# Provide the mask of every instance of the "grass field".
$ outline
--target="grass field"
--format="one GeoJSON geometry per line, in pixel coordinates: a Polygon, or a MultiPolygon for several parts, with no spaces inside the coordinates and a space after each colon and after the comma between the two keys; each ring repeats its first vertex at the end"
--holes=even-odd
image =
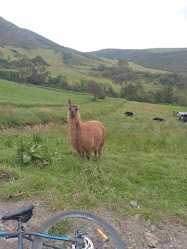
{"type": "Polygon", "coordinates": [[[103,207],[113,211],[116,216],[122,217],[139,213],[143,219],[158,220],[173,216],[183,223],[187,223],[187,198],[186,194],[187,184],[187,173],[186,162],[187,143],[186,139],[187,131],[187,125],[178,121],[178,117],[171,115],[177,111],[186,111],[185,107],[166,105],[158,105],[133,102],[127,102],[123,99],[107,98],[103,100],[92,101],[93,97],[88,95],[41,88],[22,85],[0,80],[0,196],[4,199],[23,199],[37,196],[43,200],[52,208],[56,210],[62,210],[70,208],[92,210],[103,207]],[[76,152],[70,148],[67,115],[68,108],[67,103],[68,98],[80,106],[80,111],[83,121],[95,119],[103,123],[107,129],[107,134],[103,157],[101,161],[94,158],[90,161],[82,160],[76,152]],[[124,111],[132,111],[136,114],[132,119],[124,115],[124,111]],[[163,118],[167,121],[158,123],[152,119],[156,116],[163,118]],[[128,203],[132,200],[137,201],[139,206],[134,208],[128,203]]]}

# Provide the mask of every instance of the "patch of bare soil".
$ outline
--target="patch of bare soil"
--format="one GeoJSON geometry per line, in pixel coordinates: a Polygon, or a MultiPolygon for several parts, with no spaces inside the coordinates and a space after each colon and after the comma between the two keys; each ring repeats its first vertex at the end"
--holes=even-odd
{"type": "Polygon", "coordinates": [[[7,180],[8,182],[11,176],[11,173],[7,172],[1,173],[0,171],[0,181],[6,182],[7,180]]]}
{"type": "Polygon", "coordinates": [[[140,220],[138,216],[133,217],[129,218],[123,220],[122,233],[122,237],[127,249],[133,249],[137,248],[142,249],[148,248],[167,249],[181,249],[179,248],[187,249],[187,228],[177,223],[170,222],[168,221],[163,223],[159,223],[155,224],[145,223],[140,220]]]}
{"type": "MultiPolygon", "coordinates": [[[[151,224],[150,222],[143,222],[137,214],[133,217],[123,219],[120,223],[120,225],[116,222],[111,213],[103,209],[98,212],[102,214],[101,216],[107,220],[118,231],[122,238],[127,249],[133,249],[137,248],[142,249],[154,248],[161,249],[187,249],[187,228],[181,225],[174,221],[168,221],[164,223],[151,224]]],[[[33,216],[24,226],[26,231],[37,231],[41,224],[51,216],[55,213],[50,210],[41,200],[36,198],[31,200],[25,200],[14,202],[4,202],[0,200],[0,218],[4,214],[10,212],[16,211],[28,205],[34,205],[34,209],[33,216]]],[[[8,239],[8,240],[1,238],[0,241],[0,248],[5,249],[12,249],[17,248],[17,239],[8,239]]],[[[9,221],[3,222],[0,221],[0,230],[2,231],[15,229],[16,225],[16,222],[9,221]]],[[[28,249],[32,248],[31,242],[25,240],[24,245],[24,249],[28,249]]]]}

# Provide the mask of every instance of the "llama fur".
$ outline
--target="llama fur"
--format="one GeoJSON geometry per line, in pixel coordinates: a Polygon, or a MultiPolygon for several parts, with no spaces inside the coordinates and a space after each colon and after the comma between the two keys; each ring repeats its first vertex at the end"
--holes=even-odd
{"type": "Polygon", "coordinates": [[[96,158],[98,153],[101,160],[106,136],[106,131],[104,126],[98,121],[93,120],[93,121],[82,122],[81,117],[79,111],[79,106],[77,105],[73,105],[69,98],[68,102],[69,106],[68,119],[69,123],[70,143],[71,147],[75,149],[78,152],[82,159],[84,159],[85,152],[88,159],[92,158],[92,153],[94,153],[96,158]]]}

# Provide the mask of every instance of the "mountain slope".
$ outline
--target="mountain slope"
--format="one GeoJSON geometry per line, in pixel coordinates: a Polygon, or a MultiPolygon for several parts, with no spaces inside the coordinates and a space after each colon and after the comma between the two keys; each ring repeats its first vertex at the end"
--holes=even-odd
{"type": "Polygon", "coordinates": [[[17,47],[27,49],[52,49],[57,50],[62,52],[66,61],[76,61],[80,62],[80,54],[84,58],[90,59],[92,65],[92,61],[98,61],[102,62],[102,58],[112,59],[113,60],[124,59],[125,61],[132,62],[143,67],[173,72],[183,73],[187,73],[187,48],[181,49],[138,49],[106,49],[85,53],[80,52],[73,49],[64,47],[54,42],[53,42],[38,34],[29,30],[20,28],[13,24],[0,17],[0,47],[8,46],[17,47]],[[75,59],[76,55],[79,57],[75,59]]]}
{"type": "Polygon", "coordinates": [[[126,61],[135,63],[144,67],[157,69],[166,71],[183,73],[187,73],[187,48],[183,48],[185,49],[161,49],[157,50],[157,49],[148,50],[148,49],[144,50],[130,49],[126,50],[122,49],[105,49],[97,51],[91,52],[91,54],[93,54],[99,57],[102,57],[110,59],[123,59],[126,61]]]}
{"type": "Polygon", "coordinates": [[[33,32],[26,29],[19,28],[19,27],[7,21],[1,17],[0,18],[0,46],[8,46],[20,47],[28,49],[47,48],[60,48],[61,46],[33,32]]]}

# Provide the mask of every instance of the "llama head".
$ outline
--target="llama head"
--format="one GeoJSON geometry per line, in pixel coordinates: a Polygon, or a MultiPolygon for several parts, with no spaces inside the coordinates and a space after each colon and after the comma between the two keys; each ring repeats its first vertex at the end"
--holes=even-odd
{"type": "Polygon", "coordinates": [[[76,118],[78,115],[77,116],[79,107],[78,105],[73,105],[70,100],[69,98],[68,102],[69,108],[69,116],[72,118],[76,118]]]}

